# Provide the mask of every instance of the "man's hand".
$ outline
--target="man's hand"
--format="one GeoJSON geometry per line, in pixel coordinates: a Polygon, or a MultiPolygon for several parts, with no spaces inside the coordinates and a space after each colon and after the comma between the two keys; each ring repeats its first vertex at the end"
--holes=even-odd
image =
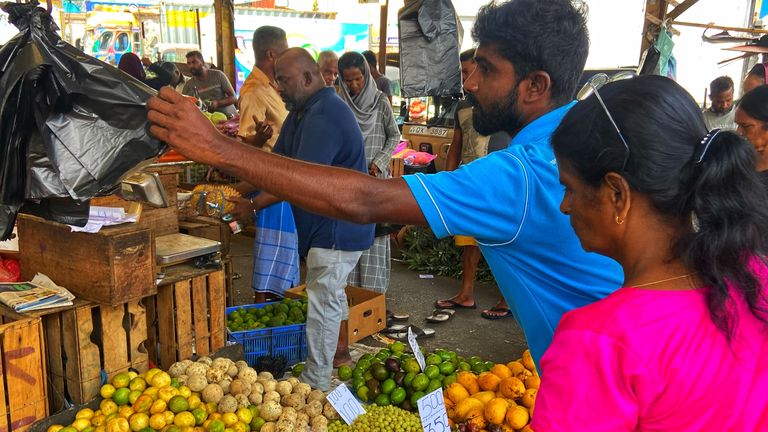
{"type": "Polygon", "coordinates": [[[254,213],[254,209],[252,205],[250,200],[242,197],[233,196],[231,197],[227,197],[227,200],[235,204],[235,209],[231,212],[235,220],[239,221],[245,225],[253,223],[254,213]]]}
{"type": "Polygon", "coordinates": [[[167,143],[175,150],[192,160],[207,164],[214,165],[218,163],[214,149],[214,142],[222,137],[212,124],[200,111],[194,103],[171,88],[166,86],[160,90],[157,97],[153,97],[147,102],[148,114],[148,119],[151,123],[150,133],[158,139],[167,143]]]}
{"type": "Polygon", "coordinates": [[[152,62],[149,57],[144,56],[141,59],[142,64],[146,67],[149,67],[152,63],[152,62]]]}
{"type": "Polygon", "coordinates": [[[381,172],[377,165],[376,164],[372,162],[369,166],[368,171],[370,176],[377,177],[381,172]]]}
{"type": "Polygon", "coordinates": [[[250,145],[261,148],[273,135],[273,131],[272,124],[267,121],[258,121],[254,115],[255,130],[255,134],[246,137],[245,142],[250,145]]]}

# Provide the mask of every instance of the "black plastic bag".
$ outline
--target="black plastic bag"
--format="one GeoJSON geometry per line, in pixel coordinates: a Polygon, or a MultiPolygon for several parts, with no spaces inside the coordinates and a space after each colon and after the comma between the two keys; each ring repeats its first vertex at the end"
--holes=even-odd
{"type": "Polygon", "coordinates": [[[9,21],[18,27],[21,32],[0,49],[0,194],[0,240],[9,237],[17,212],[22,208],[63,223],[83,225],[87,222],[88,200],[95,196],[109,193],[118,187],[121,179],[143,162],[160,154],[166,146],[149,135],[145,104],[155,91],[114,67],[94,59],[61,40],[57,32],[58,28],[48,13],[36,4],[2,3],[2,9],[9,14],[9,21]],[[27,200],[34,200],[33,204],[24,205],[27,200]]]}
{"type": "Polygon", "coordinates": [[[453,6],[451,0],[415,0],[406,4],[398,13],[400,50],[400,65],[401,93],[403,97],[442,96],[453,96],[462,95],[463,89],[461,77],[460,46],[463,35],[463,29],[453,6]]]}

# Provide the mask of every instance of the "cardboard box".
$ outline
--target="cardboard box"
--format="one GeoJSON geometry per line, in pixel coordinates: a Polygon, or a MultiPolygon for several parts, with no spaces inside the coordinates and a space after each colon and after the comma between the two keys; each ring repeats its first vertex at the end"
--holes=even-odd
{"type": "Polygon", "coordinates": [[[434,162],[437,171],[444,171],[449,148],[453,139],[454,129],[443,127],[430,127],[420,124],[405,124],[402,133],[404,138],[409,141],[409,147],[418,151],[423,151],[420,144],[429,144],[432,148],[432,154],[438,155],[434,162]]]}
{"type": "Polygon", "coordinates": [[[126,224],[102,228],[99,233],[71,232],[69,226],[20,213],[17,222],[19,238],[20,262],[23,280],[31,280],[37,272],[44,273],[56,283],[68,289],[79,298],[112,306],[118,306],[132,300],[138,300],[156,293],[155,278],[155,251],[150,229],[142,229],[134,224],[126,224]]]}
{"type": "MultiPolygon", "coordinates": [[[[353,343],[378,332],[382,330],[386,327],[386,302],[384,294],[378,293],[357,287],[351,286],[347,286],[345,290],[349,306],[349,320],[348,324],[349,336],[349,343],[353,343]]],[[[289,289],[286,293],[286,297],[293,298],[301,298],[306,296],[305,284],[301,286],[289,289]]]]}

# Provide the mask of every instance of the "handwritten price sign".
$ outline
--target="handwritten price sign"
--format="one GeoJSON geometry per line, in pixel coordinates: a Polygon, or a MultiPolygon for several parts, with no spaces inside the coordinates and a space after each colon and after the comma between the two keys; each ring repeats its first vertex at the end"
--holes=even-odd
{"type": "Polygon", "coordinates": [[[346,424],[351,425],[357,417],[365,413],[364,408],[352,394],[349,389],[345,384],[341,384],[332,392],[327,397],[327,399],[336,410],[345,422],[346,424]]]}
{"type": "Polygon", "coordinates": [[[420,349],[415,335],[413,332],[411,327],[409,325],[408,330],[408,340],[409,344],[420,367],[422,371],[425,369],[426,365],[424,356],[420,349]]]}
{"type": "Polygon", "coordinates": [[[422,425],[424,432],[450,432],[450,430],[442,389],[440,388],[418,400],[417,404],[422,425]]]}

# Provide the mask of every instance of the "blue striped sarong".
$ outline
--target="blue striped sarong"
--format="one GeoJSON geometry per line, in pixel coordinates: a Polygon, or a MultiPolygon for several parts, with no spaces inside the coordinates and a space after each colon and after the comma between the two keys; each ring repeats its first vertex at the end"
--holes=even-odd
{"type": "Polygon", "coordinates": [[[283,297],[286,290],[299,284],[299,271],[298,238],[291,205],[286,202],[280,202],[262,209],[255,218],[256,229],[253,252],[253,265],[252,288],[257,292],[267,292],[283,297]]]}

